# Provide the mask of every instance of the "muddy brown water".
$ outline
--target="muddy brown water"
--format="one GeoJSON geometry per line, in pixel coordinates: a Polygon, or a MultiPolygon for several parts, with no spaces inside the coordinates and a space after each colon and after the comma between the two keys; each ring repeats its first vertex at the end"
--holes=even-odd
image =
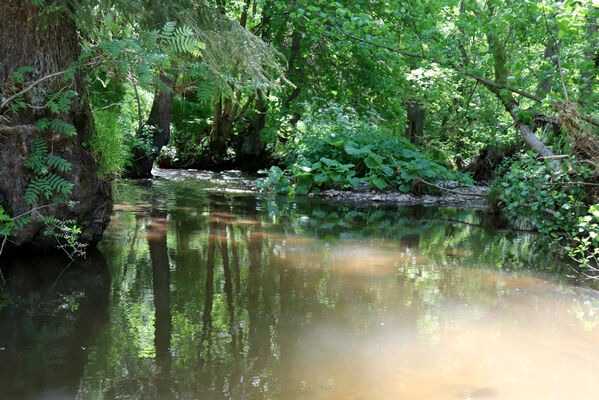
{"type": "Polygon", "coordinates": [[[61,256],[22,260],[5,267],[9,285],[0,292],[0,398],[5,399],[564,399],[599,399],[599,292],[568,277],[567,262],[554,256],[540,237],[500,232],[478,212],[454,209],[377,206],[264,196],[248,193],[239,174],[169,173],[164,180],[119,183],[114,216],[98,251],[91,251],[86,260],[71,264],[61,256]]]}

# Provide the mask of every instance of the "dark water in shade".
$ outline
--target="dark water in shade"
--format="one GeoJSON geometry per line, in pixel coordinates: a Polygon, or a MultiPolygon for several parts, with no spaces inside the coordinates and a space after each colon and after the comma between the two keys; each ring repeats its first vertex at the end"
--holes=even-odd
{"type": "Polygon", "coordinates": [[[235,175],[162,172],[169,180],[119,184],[114,217],[99,250],[90,252],[87,260],[70,265],[61,257],[23,260],[7,267],[8,288],[0,292],[0,399],[565,399],[599,399],[599,292],[575,284],[558,271],[567,265],[551,256],[539,237],[492,231],[490,222],[476,212],[451,209],[378,207],[304,199],[291,204],[286,198],[270,198],[244,193],[243,181],[235,175]]]}

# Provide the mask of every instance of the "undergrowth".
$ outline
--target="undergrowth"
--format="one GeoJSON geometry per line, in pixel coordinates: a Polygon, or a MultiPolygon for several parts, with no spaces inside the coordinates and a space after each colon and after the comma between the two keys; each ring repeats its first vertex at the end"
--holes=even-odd
{"type": "Polygon", "coordinates": [[[466,175],[452,171],[437,162],[430,156],[401,136],[384,127],[384,123],[379,116],[373,113],[361,117],[352,109],[336,105],[307,114],[292,133],[291,138],[285,145],[283,152],[283,169],[275,166],[261,172],[269,175],[258,182],[258,187],[286,194],[301,194],[316,193],[328,188],[345,189],[353,189],[363,186],[378,190],[392,189],[407,192],[411,191],[414,180],[424,180],[431,183],[435,183],[441,180],[459,180],[465,183],[472,183],[471,179],[466,175]]]}

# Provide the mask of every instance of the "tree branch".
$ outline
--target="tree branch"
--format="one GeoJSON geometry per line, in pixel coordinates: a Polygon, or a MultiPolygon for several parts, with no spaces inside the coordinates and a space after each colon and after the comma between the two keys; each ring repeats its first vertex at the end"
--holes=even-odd
{"type": "Polygon", "coordinates": [[[28,92],[38,85],[43,82],[60,76],[66,73],[68,70],[57,72],[43,77],[33,82],[28,86],[24,89],[6,99],[0,106],[0,112],[11,102],[16,98],[28,92]]]}
{"type": "MultiPolygon", "coordinates": [[[[469,77],[478,81],[486,86],[501,90],[501,89],[505,89],[511,92],[515,93],[539,103],[543,103],[543,99],[537,96],[520,89],[515,88],[511,86],[502,84],[490,79],[465,71],[452,63],[448,62],[443,63],[430,57],[425,54],[420,54],[403,51],[403,50],[380,44],[355,36],[341,29],[330,20],[328,20],[340,33],[350,39],[395,53],[403,56],[421,59],[438,64],[438,65],[452,69],[459,74],[469,77]]],[[[599,127],[599,120],[591,116],[581,114],[581,119],[590,124],[599,127]]],[[[553,100],[552,105],[555,106],[558,102],[553,100]]]]}

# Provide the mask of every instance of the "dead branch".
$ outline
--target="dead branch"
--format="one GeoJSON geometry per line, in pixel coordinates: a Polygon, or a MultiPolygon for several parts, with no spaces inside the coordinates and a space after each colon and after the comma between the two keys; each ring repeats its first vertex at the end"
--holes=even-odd
{"type": "Polygon", "coordinates": [[[33,82],[24,89],[6,99],[0,106],[0,112],[5,109],[6,106],[16,98],[28,92],[38,85],[46,81],[60,76],[64,74],[68,71],[68,69],[63,71],[57,72],[43,77],[33,82]]]}

